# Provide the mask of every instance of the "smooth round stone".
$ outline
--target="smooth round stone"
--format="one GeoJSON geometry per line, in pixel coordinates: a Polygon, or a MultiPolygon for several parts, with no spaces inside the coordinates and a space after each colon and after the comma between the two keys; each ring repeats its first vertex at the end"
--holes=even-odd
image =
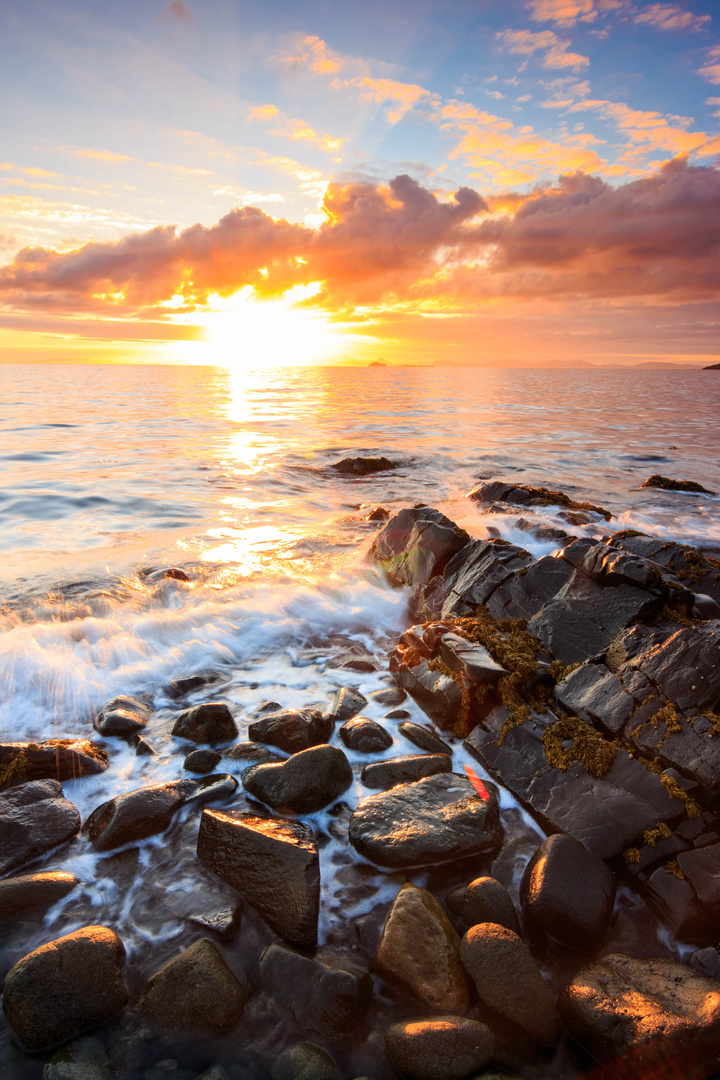
{"type": "Polygon", "coordinates": [[[476,879],[467,885],[458,887],[448,894],[446,902],[449,911],[456,915],[469,927],[486,922],[495,923],[505,927],[520,936],[519,920],[510,896],[504,886],[494,878],[486,876],[476,879]]]}
{"type": "Polygon", "coordinates": [[[28,782],[0,793],[0,874],[5,874],[35,859],[69,840],[79,832],[81,825],[80,815],[76,807],[63,797],[63,789],[58,781],[47,779],[28,782]]]}
{"type": "Polygon", "coordinates": [[[149,981],[143,993],[140,1004],[141,1011],[149,1022],[159,1028],[178,1031],[206,1028],[214,1030],[223,1030],[233,1026],[240,1018],[247,1000],[246,988],[230,969],[217,949],[209,940],[204,939],[195,943],[159,970],[149,981]]]}
{"type": "Polygon", "coordinates": [[[242,772],[242,783],[247,792],[280,812],[289,811],[302,814],[313,813],[336,801],[347,789],[353,781],[352,769],[343,751],[338,748],[325,744],[304,750],[279,763],[258,765],[242,772]]]}
{"type": "Polygon", "coordinates": [[[220,761],[222,756],[219,752],[208,749],[198,749],[188,754],[183,763],[183,768],[188,771],[199,774],[207,774],[212,772],[220,761]]]}
{"type": "Polygon", "coordinates": [[[146,726],[150,716],[150,709],[142,702],[126,695],[119,695],[106,704],[100,711],[93,721],[93,728],[104,736],[112,736],[127,737],[139,731],[146,726]]]}
{"type": "Polygon", "coordinates": [[[452,772],[452,760],[447,754],[425,755],[410,755],[366,765],[361,772],[361,781],[366,787],[386,790],[400,784],[411,783],[430,776],[452,772]]]}
{"type": "Polygon", "coordinates": [[[224,702],[212,702],[198,705],[181,712],[177,717],[171,735],[199,743],[211,744],[230,741],[238,737],[238,729],[232,714],[224,702]]]}
{"type": "Polygon", "coordinates": [[[489,1062],[494,1052],[494,1038],[490,1029],[483,1023],[455,1015],[443,1015],[431,1018],[408,1019],[391,1024],[385,1034],[386,1049],[393,1063],[401,1074],[411,1080],[465,1080],[489,1062]]]}
{"type": "Polygon", "coordinates": [[[389,732],[374,720],[363,717],[355,717],[343,724],[339,731],[340,737],[347,748],[364,753],[379,753],[389,748],[393,744],[393,739],[389,732]]]}
{"type": "Polygon", "coordinates": [[[324,1050],[310,1043],[304,1042],[294,1044],[282,1053],[273,1064],[271,1071],[271,1080],[341,1080],[341,1073],[333,1058],[324,1050]]]}
{"type": "Polygon", "coordinates": [[[232,760],[247,764],[249,766],[284,761],[284,757],[255,742],[246,741],[237,743],[223,751],[223,756],[232,760]]]}
{"type": "Polygon", "coordinates": [[[429,753],[446,754],[452,754],[452,750],[447,743],[425,726],[410,722],[404,722],[399,725],[400,733],[419,748],[429,753]]]}
{"type": "Polygon", "coordinates": [[[374,692],[370,694],[370,700],[387,707],[393,707],[401,705],[406,699],[407,695],[406,691],[399,687],[391,687],[386,689],[374,692]]]}
{"type": "Polygon", "coordinates": [[[49,908],[71,891],[79,881],[73,874],[57,871],[43,871],[4,879],[0,881],[0,921],[14,919],[30,911],[49,908]]]}

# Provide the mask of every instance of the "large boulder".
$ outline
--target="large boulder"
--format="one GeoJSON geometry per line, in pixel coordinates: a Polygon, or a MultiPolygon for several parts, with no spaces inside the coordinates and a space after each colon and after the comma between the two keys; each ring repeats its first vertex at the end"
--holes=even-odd
{"type": "Polygon", "coordinates": [[[490,1061],[494,1054],[495,1042],[492,1032],[488,1026],[477,1021],[454,1015],[446,1015],[429,1018],[423,1017],[399,1021],[390,1025],[384,1034],[387,1053],[400,1074],[412,1080],[466,1080],[490,1061]]]}
{"type": "Polygon", "coordinates": [[[592,952],[603,942],[612,915],[616,886],[615,876],[605,863],[589,852],[585,846],[571,836],[556,834],[544,841],[528,863],[520,885],[520,897],[523,913],[528,920],[565,946],[579,951],[592,952]]]}
{"type": "Polygon", "coordinates": [[[59,782],[78,779],[83,776],[100,773],[108,768],[108,752],[99,744],[88,740],[52,739],[39,744],[30,742],[0,742],[0,785],[43,779],[53,779],[59,782]]]}
{"type": "Polygon", "coordinates": [[[119,695],[106,704],[99,712],[93,720],[93,727],[102,735],[108,737],[114,736],[127,738],[141,731],[146,725],[150,716],[150,710],[144,702],[126,695],[119,695]]]}
{"type": "Polygon", "coordinates": [[[461,964],[459,954],[460,938],[437,900],[426,890],[407,883],[400,889],[389,911],[375,956],[374,968],[387,980],[405,990],[431,1011],[443,1013],[464,1013],[469,1003],[469,988],[467,976],[461,964]]]}
{"type": "Polygon", "coordinates": [[[0,874],[4,874],[46,853],[55,847],[68,841],[80,831],[81,821],[77,808],[64,798],[61,784],[54,780],[39,780],[29,782],[0,793],[0,874]]]}
{"type": "Polygon", "coordinates": [[[290,754],[294,754],[311,747],[328,742],[334,728],[334,720],[331,714],[325,714],[313,709],[296,710],[290,709],[269,713],[251,723],[248,728],[248,736],[251,741],[265,743],[276,747],[290,754]]]}
{"type": "Polygon", "coordinates": [[[127,1003],[128,995],[123,978],[124,947],[120,938],[108,927],[92,926],[51,941],[22,958],[7,975],[3,989],[3,1008],[9,1024],[26,1050],[32,1053],[50,1049],[104,1023],[119,1013],[127,1003]]]}
{"type": "Polygon", "coordinates": [[[337,953],[327,949],[319,950],[312,957],[288,945],[273,943],[264,952],[260,961],[260,975],[264,988],[287,1010],[302,1029],[325,1035],[339,1035],[348,1033],[358,1026],[368,1011],[372,995],[372,981],[369,975],[343,953],[337,953]]]}
{"type": "Polygon", "coordinates": [[[452,759],[447,753],[431,754],[409,755],[369,764],[362,769],[361,780],[366,787],[386,790],[395,786],[414,782],[424,778],[452,771],[452,759]]]}
{"type": "Polygon", "coordinates": [[[692,969],[668,959],[648,959],[619,954],[611,954],[581,969],[560,996],[559,1005],[561,1016],[572,1037],[585,1047],[596,1060],[605,1063],[623,1057],[627,1060],[628,1075],[641,1076],[658,1075],[667,1062],[683,1062],[682,1075],[699,1080],[715,1075],[720,1059],[720,984],[695,973],[692,969]]]}
{"type": "Polygon", "coordinates": [[[238,735],[238,727],[227,705],[222,702],[212,702],[198,705],[185,710],[178,715],[172,730],[172,735],[201,744],[214,744],[233,741],[238,735]]]}
{"type": "Polygon", "coordinates": [[[30,911],[36,911],[49,908],[61,899],[74,888],[79,881],[73,874],[59,871],[45,871],[7,878],[0,881],[0,921],[13,920],[30,911]]]}
{"type": "Polygon", "coordinates": [[[336,801],[354,781],[352,769],[344,753],[338,748],[325,744],[304,750],[279,763],[257,765],[242,772],[242,783],[248,793],[278,811],[311,814],[336,801]]]}
{"type": "Polygon", "coordinates": [[[497,924],[482,923],[471,928],[462,939],[460,953],[463,965],[474,982],[481,1001],[491,1009],[516,1024],[542,1045],[551,1046],[557,1041],[558,1033],[556,1013],[549,991],[527,946],[517,934],[497,924]]]}
{"type": "Polygon", "coordinates": [[[448,561],[470,541],[468,534],[440,512],[425,506],[402,510],[391,518],[375,538],[370,550],[371,557],[380,565],[392,585],[416,585],[428,582],[436,575],[442,573],[448,561]]]}
{"type": "Polygon", "coordinates": [[[244,896],[279,936],[298,945],[315,946],[317,939],[320,887],[320,877],[317,839],[312,829],[298,822],[261,818],[246,814],[204,810],[198,837],[197,853],[201,862],[244,896]]]}
{"type": "Polygon", "coordinates": [[[182,1031],[197,1029],[223,1030],[231,1027],[240,1019],[247,1000],[247,991],[243,981],[238,979],[215,946],[208,939],[201,939],[171,960],[152,976],[144,990],[140,1004],[142,1015],[154,1026],[165,1030],[182,1031]]]}
{"type": "Polygon", "coordinates": [[[491,783],[488,787],[489,799],[481,797],[468,779],[452,774],[443,774],[400,786],[365,799],[350,818],[349,837],[354,848],[364,857],[380,866],[407,867],[430,865],[487,852],[496,847],[502,836],[497,799],[497,790],[491,783]]]}
{"type": "Polygon", "coordinates": [[[188,802],[206,802],[210,800],[228,798],[238,787],[236,779],[227,774],[215,774],[199,779],[186,779],[139,789],[114,798],[96,808],[85,823],[85,829],[92,845],[97,851],[107,851],[164,831],[170,824],[175,813],[188,802]]]}

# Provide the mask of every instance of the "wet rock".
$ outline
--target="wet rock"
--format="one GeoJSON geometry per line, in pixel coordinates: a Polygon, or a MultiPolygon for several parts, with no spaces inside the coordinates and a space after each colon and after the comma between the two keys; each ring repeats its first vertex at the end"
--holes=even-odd
{"type": "Polygon", "coordinates": [[[97,1038],[87,1037],[72,1042],[54,1053],[46,1063],[43,1070],[43,1080],[113,1080],[110,1064],[103,1044],[97,1038]]]}
{"type": "Polygon", "coordinates": [[[121,939],[108,927],[92,926],[51,941],[30,953],[17,963],[7,975],[3,989],[3,1007],[7,1021],[27,1052],[32,1053],[52,1048],[106,1022],[122,1010],[129,999],[122,973],[125,951],[121,939]]]}
{"type": "Polygon", "coordinates": [[[346,639],[341,639],[338,643],[341,647],[340,651],[329,658],[326,665],[328,669],[338,669],[342,668],[366,673],[379,670],[373,655],[362,642],[350,641],[346,639]]]}
{"type": "Polygon", "coordinates": [[[197,850],[200,861],[227,883],[240,892],[279,936],[295,944],[313,946],[317,939],[320,879],[317,840],[312,829],[300,823],[255,817],[247,814],[205,810],[201,819],[197,850]]]}
{"type": "Polygon", "coordinates": [[[550,994],[540,972],[524,942],[513,932],[497,924],[483,923],[471,928],[462,939],[460,950],[461,960],[466,970],[475,983],[479,997],[489,1008],[515,1023],[542,1045],[553,1046],[558,1037],[557,1019],[550,994]]]}
{"type": "Polygon", "coordinates": [[[466,928],[485,922],[495,923],[508,929],[519,936],[520,932],[519,921],[511,897],[503,885],[493,877],[484,876],[476,879],[465,886],[461,886],[451,891],[445,900],[449,911],[461,919],[466,928]]]}
{"type": "Polygon", "coordinates": [[[620,678],[608,670],[604,664],[587,663],[574,670],[555,687],[555,696],[566,708],[592,723],[601,726],[612,736],[616,735],[623,727],[635,709],[638,703],[635,698],[626,691],[620,678]]]}
{"type": "Polygon", "coordinates": [[[471,540],[467,533],[438,511],[425,506],[402,510],[391,519],[375,538],[370,550],[371,557],[380,565],[389,581],[394,585],[426,583],[444,570],[447,562],[471,540]]]}
{"type": "Polygon", "coordinates": [[[64,798],[61,785],[56,780],[40,780],[28,782],[0,794],[0,874],[4,874],[46,853],[55,847],[68,841],[79,832],[81,823],[80,816],[75,806],[64,798]]]}
{"type": "Polygon", "coordinates": [[[642,892],[648,906],[674,937],[700,944],[705,944],[712,940],[712,934],[708,933],[709,928],[700,903],[695,892],[688,881],[671,872],[664,865],[657,868],[643,885],[642,892]]]}
{"type": "Polygon", "coordinates": [[[665,640],[648,649],[630,661],[630,667],[640,672],[673,703],[681,710],[689,715],[711,708],[720,701],[720,665],[717,660],[720,649],[720,620],[713,620],[705,625],[681,628],[665,640]]]}
{"type": "Polygon", "coordinates": [[[342,686],[336,693],[329,711],[330,715],[335,722],[342,723],[356,716],[368,703],[368,699],[357,690],[342,686]]]}
{"type": "Polygon", "coordinates": [[[155,756],[156,752],[150,743],[141,736],[137,734],[132,737],[131,741],[135,748],[136,756],[140,757],[149,756],[155,756]]]}
{"type": "Polygon", "coordinates": [[[363,476],[396,468],[399,463],[385,457],[364,457],[344,458],[330,466],[342,475],[363,476]]]}
{"type": "Polygon", "coordinates": [[[421,749],[434,754],[452,754],[451,747],[427,727],[410,722],[404,722],[399,725],[399,732],[406,738],[421,749]]]}
{"type": "Polygon", "coordinates": [[[442,607],[441,618],[462,617],[474,613],[476,606],[487,603],[493,592],[518,570],[526,569],[532,560],[530,553],[519,547],[502,540],[478,540],[468,544],[447,563],[444,574],[447,597],[442,607]]]}
{"type": "Polygon", "coordinates": [[[224,799],[233,794],[237,788],[237,780],[226,774],[215,774],[199,780],[186,779],[139,789],[117,797],[97,807],[86,821],[85,828],[93,848],[98,851],[107,851],[125,844],[132,843],[168,829],[174,814],[189,801],[203,802],[213,799],[224,799]]]}
{"type": "Polygon", "coordinates": [[[705,927],[709,938],[717,938],[717,929],[720,916],[720,844],[716,843],[680,853],[677,857],[677,862],[684,877],[689,883],[697,896],[705,915],[705,927]]]}
{"type": "Polygon", "coordinates": [[[291,754],[325,743],[330,739],[334,725],[333,716],[311,709],[298,710],[293,709],[269,714],[250,724],[247,730],[250,740],[272,745],[291,754]]]}
{"type": "Polygon", "coordinates": [[[346,722],[340,729],[339,734],[344,744],[350,749],[364,753],[379,753],[390,747],[393,743],[393,739],[389,732],[375,721],[364,717],[356,717],[346,722]]]}
{"type": "Polygon", "coordinates": [[[502,677],[510,673],[495,661],[485,647],[452,633],[446,633],[439,639],[439,656],[449,668],[461,675],[471,683],[495,683],[502,677]]]}
{"type": "Polygon", "coordinates": [[[242,772],[242,783],[247,792],[278,811],[311,814],[336,801],[354,781],[352,769],[344,753],[338,748],[326,744],[309,748],[293,755],[284,762],[258,765],[242,772]]]}
{"type": "Polygon", "coordinates": [[[488,600],[488,607],[491,614],[497,618],[521,618],[530,619],[567,584],[574,573],[573,565],[564,558],[545,556],[525,567],[523,573],[516,572],[506,579],[493,591],[488,600]]]}
{"type": "Polygon", "coordinates": [[[324,1050],[310,1043],[305,1042],[294,1044],[282,1053],[273,1064],[271,1071],[271,1080],[341,1080],[341,1073],[333,1058],[324,1050]]]}
{"type": "Polygon", "coordinates": [[[451,1015],[429,1018],[421,1018],[398,1021],[389,1026],[385,1034],[386,1049],[393,1063],[400,1073],[411,1080],[465,1080],[488,1063],[493,1056],[495,1043],[492,1032],[486,1025],[473,1020],[451,1015]]]}
{"type": "Polygon", "coordinates": [[[288,945],[273,943],[264,952],[260,961],[260,975],[264,988],[287,1010],[301,1029],[324,1035],[346,1034],[356,1028],[368,1011],[372,995],[372,981],[368,973],[360,968],[344,954],[325,949],[319,950],[311,957],[288,945]]]}
{"type": "Polygon", "coordinates": [[[239,742],[222,751],[222,756],[238,762],[246,763],[248,767],[253,765],[284,761],[282,756],[269,750],[265,747],[253,742],[239,742]]]}
{"type": "Polygon", "coordinates": [[[79,881],[73,874],[59,871],[46,871],[6,878],[0,881],[0,921],[10,920],[22,916],[25,912],[46,909],[54,905],[74,888],[79,881]]]}
{"type": "Polygon", "coordinates": [[[386,790],[401,784],[408,784],[424,778],[452,771],[452,759],[446,754],[423,754],[421,755],[409,755],[366,765],[361,771],[361,781],[366,787],[386,790]]]}
{"type": "Polygon", "coordinates": [[[371,521],[387,521],[391,516],[390,512],[382,507],[376,507],[364,516],[364,520],[371,521]]]}
{"type": "Polygon", "coordinates": [[[183,768],[188,771],[199,774],[207,774],[212,772],[222,759],[222,755],[216,751],[208,749],[198,749],[187,755],[183,762],[183,768]]]}
{"type": "Polygon", "coordinates": [[[196,942],[165,965],[147,983],[140,1002],[142,1015],[154,1026],[166,1030],[181,1031],[197,1029],[223,1030],[231,1027],[240,1019],[247,1000],[247,992],[243,982],[239,981],[215,946],[207,938],[196,942]]]}
{"type": "Polygon", "coordinates": [[[222,676],[216,671],[205,671],[174,679],[163,688],[166,695],[172,699],[177,700],[195,691],[222,681],[222,676]]]}
{"type": "Polygon", "coordinates": [[[401,987],[428,1009],[437,1012],[465,1013],[469,1002],[469,983],[459,957],[460,939],[437,900],[428,891],[407,883],[400,889],[388,914],[374,960],[375,970],[390,982],[401,987]]]}
{"type": "Polygon", "coordinates": [[[718,982],[720,982],[720,953],[717,948],[710,946],[695,951],[690,957],[689,962],[691,968],[700,975],[718,982]]]}
{"type": "Polygon", "coordinates": [[[146,725],[150,716],[150,710],[143,702],[125,695],[119,695],[106,704],[97,715],[93,722],[93,727],[103,736],[127,737],[143,729],[146,725]]]}
{"type": "Polygon", "coordinates": [[[160,581],[171,580],[183,582],[188,582],[191,580],[187,573],[181,568],[177,567],[162,567],[147,572],[144,576],[146,581],[156,583],[160,581]]]}
{"type": "Polygon", "coordinates": [[[559,1001],[560,1014],[571,1035],[601,1063],[624,1057],[635,1076],[650,1075],[665,1062],[683,1060],[689,1075],[698,1080],[708,1077],[717,1069],[718,1048],[717,1042],[720,1031],[720,985],[697,974],[688,967],[666,959],[645,959],[619,954],[611,954],[583,968],[561,994],[559,1001]]]}
{"type": "Polygon", "coordinates": [[[599,947],[605,937],[612,913],[616,888],[615,876],[605,864],[571,836],[556,834],[542,843],[526,867],[520,886],[520,896],[523,913],[528,920],[565,946],[579,951],[590,952],[599,947]]]}
{"type": "Polygon", "coordinates": [[[374,692],[370,694],[370,700],[375,702],[385,707],[392,707],[401,705],[405,700],[407,696],[403,690],[397,687],[390,687],[390,688],[374,692]]]}
{"type": "Polygon", "coordinates": [[[108,768],[108,753],[102,746],[87,740],[58,739],[46,741],[40,744],[29,742],[0,742],[0,786],[21,783],[33,780],[52,779],[61,782],[99,773],[108,768]]]}
{"type": "Polygon", "coordinates": [[[697,482],[686,480],[678,480],[671,478],[665,477],[659,474],[652,474],[641,486],[644,488],[659,488],[667,490],[709,494],[712,495],[716,493],[710,491],[697,482]]]}
{"type": "Polygon", "coordinates": [[[718,560],[704,554],[693,547],[639,534],[635,535],[616,534],[613,538],[613,544],[656,563],[682,583],[698,593],[706,594],[720,603],[720,576],[718,572],[718,560]]]}
{"type": "Polygon", "coordinates": [[[210,744],[228,742],[238,737],[238,728],[227,705],[221,702],[213,702],[198,705],[184,711],[178,715],[172,730],[172,735],[198,743],[206,743],[210,744]]]}
{"type": "Polygon", "coordinates": [[[499,481],[480,482],[468,495],[469,499],[480,502],[507,502],[515,505],[538,506],[559,506],[572,510],[585,510],[599,515],[607,520],[612,519],[612,514],[603,508],[587,502],[577,502],[562,491],[528,485],[515,485],[499,481]]]}
{"type": "Polygon", "coordinates": [[[420,707],[440,729],[452,730],[457,723],[462,705],[462,688],[452,677],[430,669],[425,659],[411,665],[396,651],[391,655],[390,669],[399,685],[406,689],[420,707]]]}
{"type": "Polygon", "coordinates": [[[564,832],[576,838],[601,860],[617,856],[660,821],[670,822],[684,816],[684,802],[680,799],[671,797],[658,776],[646,769],[623,749],[606,751],[604,743],[593,744],[593,729],[577,720],[578,728],[558,721],[551,715],[533,714],[520,725],[510,727],[502,740],[500,733],[509,715],[506,709],[498,708],[491,712],[482,726],[476,727],[464,742],[465,748],[533,814],[545,832],[564,832]],[[559,761],[561,769],[550,763],[543,739],[551,749],[561,747],[569,756],[559,761]],[[579,758],[584,754],[594,761],[596,775],[591,775],[579,758]],[[572,761],[571,747],[580,756],[572,761]]]}
{"type": "Polygon", "coordinates": [[[405,709],[396,709],[392,710],[385,715],[385,719],[389,719],[402,720],[408,719],[411,715],[409,711],[405,709]]]}
{"type": "Polygon", "coordinates": [[[492,784],[488,784],[489,800],[482,799],[468,779],[452,774],[445,774],[402,785],[365,799],[350,818],[349,829],[350,842],[360,855],[381,866],[396,867],[424,866],[488,852],[498,845],[502,835],[497,802],[497,790],[492,784]]]}
{"type": "Polygon", "coordinates": [[[240,903],[226,907],[203,911],[199,910],[188,918],[188,921],[215,934],[224,943],[228,943],[236,937],[240,929],[242,921],[242,907],[240,903]]]}

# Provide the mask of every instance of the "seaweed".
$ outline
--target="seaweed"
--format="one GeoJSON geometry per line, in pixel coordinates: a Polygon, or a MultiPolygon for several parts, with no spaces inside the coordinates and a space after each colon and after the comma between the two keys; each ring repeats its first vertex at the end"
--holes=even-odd
{"type": "Polygon", "coordinates": [[[612,766],[618,745],[617,740],[607,740],[591,725],[575,716],[562,716],[549,725],[542,734],[542,741],[548,763],[563,773],[576,761],[580,763],[592,777],[598,779],[606,775],[612,766]]]}
{"type": "Polygon", "coordinates": [[[31,767],[31,762],[23,751],[20,751],[6,763],[0,766],[0,789],[4,787],[8,787],[17,780],[21,780],[27,773],[31,767]]]}

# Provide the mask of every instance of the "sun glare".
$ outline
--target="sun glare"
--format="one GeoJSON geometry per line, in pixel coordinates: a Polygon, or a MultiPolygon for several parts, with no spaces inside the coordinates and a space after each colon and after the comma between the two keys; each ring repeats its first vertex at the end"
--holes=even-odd
{"type": "Polygon", "coordinates": [[[336,357],[343,350],[342,337],[321,313],[296,306],[302,301],[316,294],[321,286],[316,284],[292,287],[280,300],[258,300],[252,287],[247,287],[227,299],[212,293],[208,298],[209,312],[203,317],[205,346],[211,354],[207,362],[232,368],[249,369],[323,363],[336,357]]]}

